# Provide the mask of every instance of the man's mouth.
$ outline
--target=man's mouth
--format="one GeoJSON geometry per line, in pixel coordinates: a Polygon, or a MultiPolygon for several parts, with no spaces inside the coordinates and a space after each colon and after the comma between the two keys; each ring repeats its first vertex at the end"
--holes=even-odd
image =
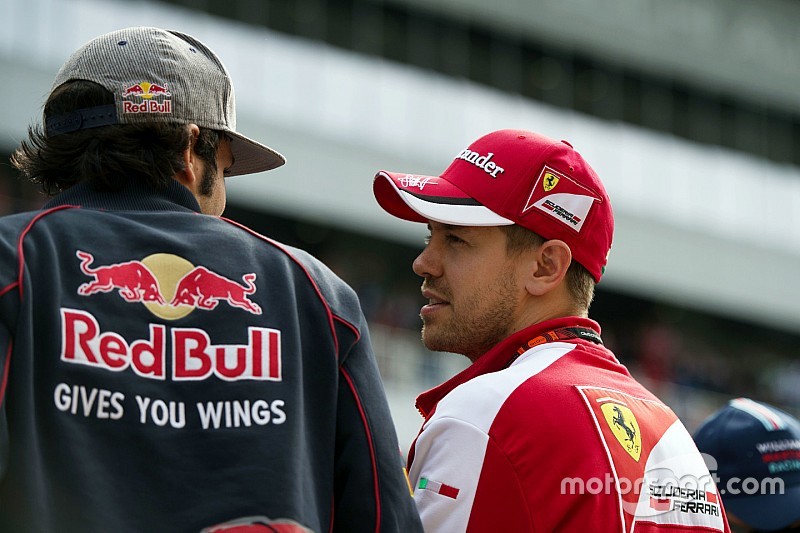
{"type": "Polygon", "coordinates": [[[450,304],[448,300],[428,289],[423,288],[422,293],[423,297],[428,300],[428,304],[423,306],[420,311],[420,315],[423,316],[428,315],[450,304]]]}

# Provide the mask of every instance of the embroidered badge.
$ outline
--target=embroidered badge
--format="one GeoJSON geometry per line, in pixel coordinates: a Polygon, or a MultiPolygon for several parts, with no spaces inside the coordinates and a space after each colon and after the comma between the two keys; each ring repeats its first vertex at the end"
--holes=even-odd
{"type": "Polygon", "coordinates": [[[418,485],[418,489],[423,490],[427,490],[435,492],[449,498],[456,499],[459,493],[460,489],[456,488],[452,486],[425,478],[421,478],[418,485]]]}

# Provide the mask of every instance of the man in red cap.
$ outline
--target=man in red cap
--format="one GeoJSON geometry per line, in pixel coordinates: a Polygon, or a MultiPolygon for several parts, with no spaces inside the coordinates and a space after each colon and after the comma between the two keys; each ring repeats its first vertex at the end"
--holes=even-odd
{"type": "Polygon", "coordinates": [[[460,153],[439,177],[379,172],[373,186],[376,199],[387,212],[400,218],[428,224],[430,232],[426,247],[413,263],[413,271],[423,278],[422,294],[429,302],[421,308],[423,342],[429,349],[464,354],[473,364],[446,382],[418,397],[417,406],[426,420],[409,453],[408,463],[416,501],[426,531],[612,531],[730,531],[712,478],[689,434],[675,414],[637,381],[602,343],[599,325],[587,316],[595,285],[601,279],[612,243],[613,217],[610,201],[597,174],[570,144],[527,131],[501,130],[484,135],[460,153]]]}

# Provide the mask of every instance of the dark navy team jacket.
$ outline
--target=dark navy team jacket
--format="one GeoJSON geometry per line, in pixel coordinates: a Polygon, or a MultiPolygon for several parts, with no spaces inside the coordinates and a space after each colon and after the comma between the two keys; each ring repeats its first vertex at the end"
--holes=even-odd
{"type": "Polygon", "coordinates": [[[421,531],[362,311],[354,291],[317,260],[302,251],[275,242],[229,220],[203,215],[190,191],[174,181],[164,192],[133,186],[119,193],[100,193],[80,183],[60,195],[40,211],[1,218],[0,222],[0,531],[71,532],[112,532],[289,531],[268,524],[301,525],[314,532],[366,532],[421,531]]]}

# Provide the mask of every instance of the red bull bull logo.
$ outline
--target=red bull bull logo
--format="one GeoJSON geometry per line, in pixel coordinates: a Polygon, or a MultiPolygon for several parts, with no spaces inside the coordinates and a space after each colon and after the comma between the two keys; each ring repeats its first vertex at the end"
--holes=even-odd
{"type": "Polygon", "coordinates": [[[124,88],[121,95],[125,98],[135,95],[142,96],[145,92],[144,88],[138,83],[128,87],[124,88]]]}
{"type": "Polygon", "coordinates": [[[163,305],[167,303],[161,295],[157,279],[149,269],[142,263],[138,261],[130,261],[103,266],[90,267],[94,260],[93,256],[87,252],[77,251],[76,255],[81,260],[80,267],[83,273],[94,278],[91,282],[85,283],[78,288],[78,293],[84,296],[88,296],[99,292],[106,293],[116,290],[123,299],[128,302],[157,302],[163,305]]]}
{"type": "Polygon", "coordinates": [[[172,108],[171,101],[168,97],[172,96],[166,84],[162,85],[143,81],[122,87],[121,94],[123,101],[123,113],[172,113],[172,108]],[[153,99],[156,97],[165,97],[158,99],[153,99]]]}
{"type": "Polygon", "coordinates": [[[187,274],[179,281],[173,298],[169,305],[176,306],[184,305],[195,306],[201,309],[213,310],[221,300],[233,307],[237,307],[257,315],[261,314],[261,308],[249,299],[248,295],[253,294],[256,289],[254,282],[256,278],[255,272],[243,275],[244,286],[199,265],[187,274]]]}
{"type": "Polygon", "coordinates": [[[138,96],[147,100],[151,99],[155,96],[172,96],[166,85],[161,85],[144,81],[142,82],[133,84],[122,89],[122,97],[127,98],[133,96],[138,96]]]}
{"type": "Polygon", "coordinates": [[[155,254],[142,259],[96,266],[94,256],[90,253],[79,250],[75,252],[80,262],[81,271],[93,279],[80,285],[77,292],[84,297],[100,293],[116,293],[129,303],[143,303],[152,313],[161,318],[173,320],[187,315],[196,309],[209,311],[217,308],[220,302],[259,316],[263,311],[258,304],[252,301],[251,297],[257,290],[255,273],[245,273],[240,283],[202,266],[195,266],[184,259],[171,254],[155,254]]]}

